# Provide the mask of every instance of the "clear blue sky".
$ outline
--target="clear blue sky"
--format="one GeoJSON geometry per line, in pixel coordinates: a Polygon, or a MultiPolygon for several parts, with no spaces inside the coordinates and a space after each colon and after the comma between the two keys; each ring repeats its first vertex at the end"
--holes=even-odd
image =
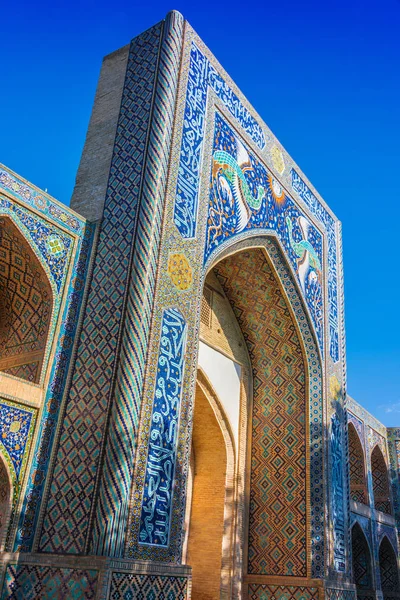
{"type": "Polygon", "coordinates": [[[349,0],[297,2],[290,0],[217,3],[213,0],[196,2],[154,0],[137,2],[72,0],[66,3],[20,1],[2,6],[0,111],[1,117],[1,161],[68,205],[85,136],[102,57],[164,17],[174,7],[186,17],[342,221],[344,237],[348,378],[348,392],[387,425],[400,425],[400,328],[399,299],[400,293],[398,253],[400,241],[398,211],[399,202],[400,76],[400,0],[349,0]]]}

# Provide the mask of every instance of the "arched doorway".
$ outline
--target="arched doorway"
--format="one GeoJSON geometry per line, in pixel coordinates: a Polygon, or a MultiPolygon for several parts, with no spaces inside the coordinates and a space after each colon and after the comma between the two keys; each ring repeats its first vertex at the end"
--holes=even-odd
{"type": "Polygon", "coordinates": [[[364,534],[359,524],[357,522],[352,529],[352,553],[353,579],[357,589],[357,596],[358,600],[364,600],[370,593],[374,597],[372,576],[371,557],[369,546],[364,534]]]}
{"type": "Polygon", "coordinates": [[[397,561],[396,555],[391,543],[385,535],[380,545],[379,552],[379,563],[381,583],[381,587],[384,600],[396,600],[400,599],[400,585],[397,561]]]}
{"type": "Polygon", "coordinates": [[[385,460],[381,450],[378,445],[376,445],[371,455],[371,466],[375,509],[388,514],[392,514],[389,483],[388,472],[385,460]]]}
{"type": "Polygon", "coordinates": [[[4,550],[9,520],[11,511],[12,491],[12,487],[7,467],[3,459],[0,454],[0,551],[4,550]]]}
{"type": "Polygon", "coordinates": [[[46,346],[47,338],[51,320],[53,296],[49,280],[44,270],[32,249],[19,230],[8,217],[1,216],[0,221],[0,371],[13,375],[34,383],[39,382],[46,346]]]}
{"type": "Polygon", "coordinates": [[[353,501],[367,505],[368,501],[366,481],[365,464],[363,448],[358,434],[353,424],[349,422],[348,429],[349,449],[350,471],[350,496],[353,501]]]}
{"type": "Polygon", "coordinates": [[[192,440],[188,497],[188,517],[189,525],[186,561],[192,568],[192,597],[201,600],[213,600],[230,597],[229,581],[230,577],[231,524],[226,521],[232,517],[233,486],[234,457],[228,429],[224,424],[220,405],[216,406],[207,392],[204,375],[198,373],[203,385],[198,381],[196,387],[192,440]]]}

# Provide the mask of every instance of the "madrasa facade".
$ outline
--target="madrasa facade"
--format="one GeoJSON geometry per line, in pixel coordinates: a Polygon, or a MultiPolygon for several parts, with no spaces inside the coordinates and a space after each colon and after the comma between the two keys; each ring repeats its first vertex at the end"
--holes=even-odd
{"type": "Polygon", "coordinates": [[[135,600],[399,600],[400,428],[386,428],[346,394],[346,371],[341,223],[183,17],[172,11],[165,19],[104,59],[70,209],[2,165],[0,169],[0,551],[2,600],[135,600]]]}

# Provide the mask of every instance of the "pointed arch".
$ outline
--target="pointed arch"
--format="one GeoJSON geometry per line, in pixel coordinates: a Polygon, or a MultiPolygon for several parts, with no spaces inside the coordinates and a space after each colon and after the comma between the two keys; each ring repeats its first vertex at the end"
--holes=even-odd
{"type": "Polygon", "coordinates": [[[390,492],[389,479],[387,466],[382,452],[378,444],[376,444],[371,455],[371,469],[373,486],[374,504],[375,509],[388,514],[392,514],[392,509],[391,505],[390,492]]]}
{"type": "Polygon", "coordinates": [[[349,454],[350,472],[350,496],[353,501],[368,505],[368,501],[366,477],[365,460],[363,447],[357,431],[352,423],[348,423],[349,454]]]}
{"type": "Polygon", "coordinates": [[[9,217],[0,216],[0,371],[13,375],[34,383],[39,383],[51,321],[53,306],[53,291],[47,275],[37,256],[24,236],[9,217]]]}
{"type": "Polygon", "coordinates": [[[192,568],[192,589],[193,597],[203,600],[211,598],[230,598],[232,554],[232,534],[234,519],[234,491],[235,457],[233,437],[228,420],[213,388],[203,370],[199,367],[197,378],[192,439],[192,449],[190,463],[191,478],[188,483],[187,530],[185,543],[186,551],[186,561],[192,568]]]}
{"type": "Polygon", "coordinates": [[[372,592],[373,586],[371,556],[370,548],[364,533],[361,527],[358,523],[355,523],[352,528],[352,536],[351,534],[352,549],[353,580],[357,589],[357,598],[362,599],[368,592],[372,592]]]}
{"type": "Polygon", "coordinates": [[[400,599],[400,582],[396,554],[392,545],[387,536],[384,536],[379,547],[379,565],[382,591],[384,600],[395,600],[400,599]]]}
{"type": "Polygon", "coordinates": [[[4,550],[8,528],[11,515],[12,499],[12,495],[13,487],[8,467],[0,451],[0,552],[4,550]]]}

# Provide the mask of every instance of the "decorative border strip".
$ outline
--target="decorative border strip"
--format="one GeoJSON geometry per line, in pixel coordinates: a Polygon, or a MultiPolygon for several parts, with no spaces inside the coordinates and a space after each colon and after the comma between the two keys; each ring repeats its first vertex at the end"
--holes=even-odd
{"type": "Polygon", "coordinates": [[[162,336],[160,342],[157,376],[149,437],[149,443],[140,521],[139,544],[153,545],[167,547],[169,543],[171,514],[173,497],[173,492],[181,400],[184,371],[187,329],[185,320],[177,309],[168,309],[163,312],[162,321],[162,336]]]}

